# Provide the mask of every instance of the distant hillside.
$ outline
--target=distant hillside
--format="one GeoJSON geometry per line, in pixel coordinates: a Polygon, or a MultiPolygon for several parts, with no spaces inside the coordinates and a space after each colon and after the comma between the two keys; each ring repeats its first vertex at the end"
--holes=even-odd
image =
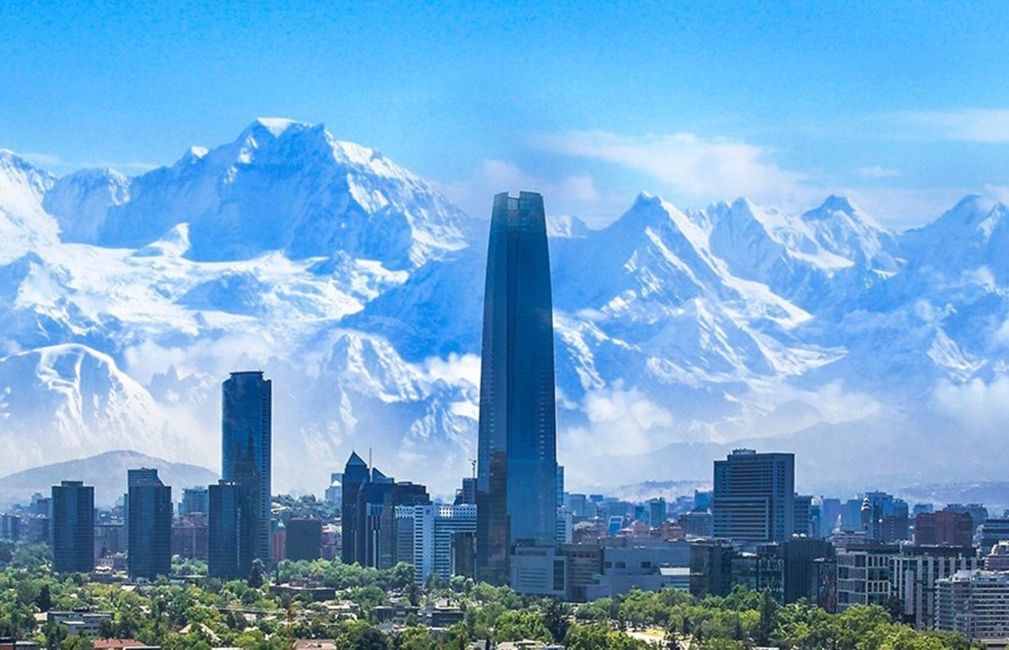
{"type": "Polygon", "coordinates": [[[144,467],[157,469],[162,480],[173,487],[173,500],[178,500],[183,488],[216,482],[218,475],[209,469],[184,463],[175,463],[129,450],[116,450],[81,459],[41,466],[19,472],[0,478],[0,503],[28,501],[33,493],[49,494],[51,486],[63,480],[82,480],[96,489],[96,505],[112,506],[127,490],[127,470],[144,467]]]}

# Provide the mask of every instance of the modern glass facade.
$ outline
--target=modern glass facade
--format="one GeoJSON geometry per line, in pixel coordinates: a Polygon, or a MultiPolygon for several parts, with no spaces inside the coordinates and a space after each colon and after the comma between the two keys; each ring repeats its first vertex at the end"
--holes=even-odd
{"type": "Polygon", "coordinates": [[[208,521],[209,525],[208,538],[208,572],[210,576],[226,579],[234,579],[248,577],[249,573],[242,573],[239,566],[240,522],[239,485],[233,482],[222,480],[208,488],[208,521]]]}
{"type": "Polygon", "coordinates": [[[480,401],[477,498],[478,512],[477,541],[477,570],[479,578],[500,585],[509,579],[509,556],[515,544],[550,546],[555,543],[557,474],[552,307],[549,255],[543,201],[541,195],[522,191],[517,199],[504,193],[495,196],[490,231],[484,305],[480,401]]]}
{"type": "Polygon", "coordinates": [[[244,575],[249,575],[254,560],[259,559],[268,563],[271,557],[270,521],[271,517],[271,455],[272,433],[271,415],[272,381],[264,379],[262,371],[233,372],[222,386],[222,479],[238,484],[241,514],[238,547],[239,570],[244,575]]]}
{"type": "Polygon", "coordinates": [[[58,573],[80,572],[87,573],[94,569],[94,487],[85,485],[80,481],[64,481],[59,486],[53,486],[51,491],[52,505],[53,570],[58,573]]]}
{"type": "Polygon", "coordinates": [[[128,567],[130,577],[153,580],[157,577],[170,575],[171,566],[171,534],[173,511],[171,487],[163,484],[155,468],[128,470],[128,513],[127,517],[128,539],[128,567]]]}

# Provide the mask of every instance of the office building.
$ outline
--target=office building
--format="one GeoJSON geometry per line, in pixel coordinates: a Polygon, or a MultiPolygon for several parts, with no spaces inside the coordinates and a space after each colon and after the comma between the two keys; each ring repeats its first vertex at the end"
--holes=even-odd
{"type": "Polygon", "coordinates": [[[892,595],[893,574],[892,561],[899,551],[899,546],[874,543],[868,543],[861,545],[853,545],[837,550],[837,607],[839,611],[855,605],[876,605],[885,608],[892,595]]]}
{"type": "Polygon", "coordinates": [[[240,503],[240,489],[237,483],[221,480],[216,484],[208,487],[208,572],[210,576],[225,579],[247,578],[251,571],[251,566],[240,566],[240,557],[248,559],[248,554],[241,554],[239,547],[241,540],[239,536],[241,512],[240,503]]]}
{"type": "Polygon", "coordinates": [[[559,598],[564,598],[567,593],[567,557],[555,546],[531,545],[520,544],[515,546],[509,560],[509,583],[512,589],[521,594],[559,598]]]}
{"type": "Polygon", "coordinates": [[[914,520],[914,526],[913,539],[916,545],[940,545],[969,546],[973,544],[973,521],[969,513],[943,510],[936,512],[917,514],[914,520]]]}
{"type": "Polygon", "coordinates": [[[342,506],[342,485],[343,477],[342,473],[335,472],[331,474],[329,486],[325,490],[324,497],[325,503],[333,505],[342,506]]]}
{"type": "Polygon", "coordinates": [[[819,533],[813,529],[813,499],[812,495],[800,495],[796,494],[794,497],[794,534],[800,536],[813,537],[819,533]]]}
{"type": "Polygon", "coordinates": [[[411,532],[411,551],[417,584],[424,584],[432,574],[446,581],[456,574],[456,563],[465,573],[470,562],[470,549],[465,545],[472,545],[476,529],[477,506],[470,504],[453,505],[439,504],[425,504],[412,506],[400,506],[398,518],[402,523],[408,519],[411,532]],[[457,543],[463,544],[462,548],[456,548],[457,543]]]}
{"type": "Polygon", "coordinates": [[[769,592],[777,602],[781,603],[784,599],[785,575],[785,565],[777,544],[758,545],[755,551],[745,551],[735,553],[731,560],[731,585],[736,586],[742,586],[753,592],[769,592]]]}
{"type": "Polygon", "coordinates": [[[262,371],[232,372],[222,386],[222,479],[236,484],[239,492],[239,505],[242,512],[239,520],[240,528],[236,540],[238,547],[240,569],[244,574],[256,558],[268,564],[271,559],[271,469],[272,447],[272,381],[264,379],[262,371]]]}
{"type": "Polygon", "coordinates": [[[457,489],[454,505],[471,504],[476,505],[476,493],[477,479],[473,477],[462,478],[461,488],[457,489]]]}
{"type": "Polygon", "coordinates": [[[51,525],[53,564],[53,570],[58,573],[91,572],[94,567],[94,487],[85,485],[80,481],[71,481],[63,480],[60,485],[52,487],[52,516],[51,525]]]}
{"type": "Polygon", "coordinates": [[[394,478],[386,476],[376,468],[369,468],[356,453],[351,453],[343,474],[342,539],[343,543],[342,556],[344,562],[377,568],[390,568],[400,561],[413,562],[412,532],[413,528],[412,514],[409,518],[403,506],[427,505],[431,502],[425,486],[408,482],[397,482],[394,478]]]}
{"type": "Polygon", "coordinates": [[[196,487],[184,488],[178,511],[180,516],[184,517],[196,513],[207,514],[208,510],[208,487],[196,487]]]}
{"type": "Polygon", "coordinates": [[[969,639],[1009,639],[1009,573],[979,571],[960,571],[949,577],[936,581],[936,600],[935,625],[937,629],[960,633],[969,639]]]}
{"type": "Polygon", "coordinates": [[[191,514],[179,517],[174,520],[172,526],[171,555],[186,559],[208,560],[209,544],[209,532],[207,515],[200,511],[196,511],[191,514]]]}
{"type": "Polygon", "coordinates": [[[885,492],[868,492],[864,497],[860,511],[860,530],[864,531],[868,539],[884,543],[894,543],[909,539],[909,509],[907,503],[885,492]]]}
{"type": "Polygon", "coordinates": [[[795,530],[794,455],[786,453],[759,453],[749,449],[737,449],[723,461],[714,461],[714,491],[712,505],[714,537],[749,543],[783,542],[790,538],[795,530]]]}
{"type": "Polygon", "coordinates": [[[667,520],[667,504],[665,498],[653,498],[648,503],[648,522],[651,527],[659,527],[667,520]]]}
{"type": "Polygon", "coordinates": [[[285,523],[286,537],[286,558],[292,560],[312,560],[319,559],[321,555],[322,535],[322,522],[316,519],[298,518],[292,518],[285,523]]]}
{"type": "MultiPolygon", "coordinates": [[[[668,588],[690,591],[690,571],[691,545],[683,540],[669,543],[634,545],[623,547],[609,546],[602,548],[602,568],[594,578],[593,583],[584,589],[588,600],[618,597],[634,589],[645,591],[659,591],[668,588]]],[[[568,558],[570,579],[575,579],[570,564],[576,561],[574,554],[564,550],[572,547],[563,547],[562,551],[568,558]]]]}
{"type": "Polygon", "coordinates": [[[545,214],[541,195],[522,191],[517,199],[504,193],[495,196],[490,229],[484,305],[479,414],[477,503],[478,507],[477,550],[478,577],[494,584],[504,584],[513,573],[509,569],[509,557],[516,544],[550,547],[556,543],[557,484],[555,390],[551,284],[545,214]]]}
{"type": "Polygon", "coordinates": [[[988,552],[1001,541],[1009,541],[1009,518],[989,518],[979,527],[979,546],[983,552],[988,552]]]}
{"type": "Polygon", "coordinates": [[[720,596],[724,597],[730,593],[733,587],[732,576],[732,561],[737,553],[731,543],[721,540],[702,540],[690,543],[690,594],[698,598],[702,598],[709,595],[720,596]]]}
{"type": "Polygon", "coordinates": [[[820,503],[819,537],[828,538],[832,535],[834,531],[840,527],[841,523],[841,517],[842,505],[840,500],[836,498],[821,498],[820,503]]]}
{"type": "Polygon", "coordinates": [[[784,578],[783,595],[783,602],[787,604],[804,599],[812,603],[817,598],[817,561],[833,560],[835,556],[833,544],[825,540],[812,538],[794,538],[780,545],[780,552],[783,563],[784,578]]]}
{"type": "Polygon", "coordinates": [[[352,452],[346,464],[342,475],[341,510],[342,541],[341,556],[343,563],[348,564],[354,563],[357,557],[356,540],[358,497],[361,487],[370,480],[370,471],[367,464],[356,452],[352,452]]]}
{"type": "Polygon", "coordinates": [[[171,570],[171,536],[173,509],[171,487],[163,484],[159,477],[156,469],[128,469],[128,514],[127,518],[128,540],[128,574],[132,579],[142,578],[153,580],[159,576],[168,576],[171,570]]]}
{"type": "Polygon", "coordinates": [[[935,623],[934,612],[936,599],[935,586],[937,581],[951,576],[959,571],[980,569],[982,562],[976,550],[970,545],[961,547],[947,546],[914,546],[905,544],[901,546],[900,552],[892,558],[892,596],[901,602],[903,621],[920,629],[931,629],[935,623]]]}

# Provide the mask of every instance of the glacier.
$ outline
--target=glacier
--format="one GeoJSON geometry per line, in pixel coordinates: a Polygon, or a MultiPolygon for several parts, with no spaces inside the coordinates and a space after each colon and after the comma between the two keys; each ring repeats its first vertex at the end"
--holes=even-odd
{"type": "MultiPolygon", "coordinates": [[[[215,147],[192,146],[174,164],[131,177],[110,169],[84,170],[58,178],[8,150],[0,150],[0,436],[7,472],[122,449],[215,468],[219,458],[220,383],[232,369],[263,369],[274,382],[274,470],[277,489],[319,491],[355,448],[403,479],[427,483],[437,493],[450,494],[475,456],[480,329],[487,218],[465,214],[424,180],[370,148],[335,139],[323,126],[275,118],[254,120],[234,141],[215,147]]],[[[902,233],[889,231],[841,195],[799,213],[739,198],[685,211],[654,194],[642,193],[606,227],[594,230],[572,215],[550,215],[558,386],[559,455],[572,488],[603,488],[644,480],[697,482],[710,478],[711,460],[736,444],[798,452],[798,482],[807,490],[889,488],[920,482],[997,479],[1003,471],[994,455],[975,452],[1000,443],[1009,419],[1004,400],[1009,382],[1009,207],[970,195],[930,224],[902,233]]]]}

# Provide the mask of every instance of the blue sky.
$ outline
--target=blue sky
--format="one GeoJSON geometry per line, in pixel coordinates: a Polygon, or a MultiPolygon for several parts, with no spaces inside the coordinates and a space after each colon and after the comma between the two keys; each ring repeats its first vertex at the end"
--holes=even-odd
{"type": "Polygon", "coordinates": [[[191,144],[214,145],[231,140],[256,116],[283,116],[326,125],[336,137],[376,147],[436,183],[467,209],[487,212],[494,190],[541,189],[553,211],[576,213],[598,224],[617,216],[644,189],[688,208],[745,194],[760,202],[807,208],[829,193],[845,193],[884,223],[901,228],[934,217],[968,191],[1009,197],[1009,4],[985,3],[465,3],[216,3],[112,2],[97,10],[80,3],[12,3],[0,3],[0,146],[16,150],[57,173],[82,166],[111,165],[129,173],[172,162],[191,144]]]}

